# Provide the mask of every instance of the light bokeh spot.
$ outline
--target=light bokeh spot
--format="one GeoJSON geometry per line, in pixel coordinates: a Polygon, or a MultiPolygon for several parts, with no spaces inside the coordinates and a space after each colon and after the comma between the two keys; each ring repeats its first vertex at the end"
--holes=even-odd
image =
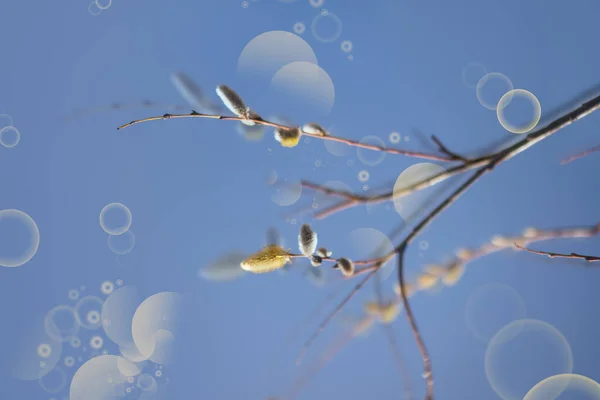
{"type": "Polygon", "coordinates": [[[32,259],[38,250],[40,242],[40,233],[37,224],[29,215],[22,211],[15,209],[6,209],[0,211],[0,266],[9,267],[20,267],[32,259]]]}
{"type": "MultiPolygon", "coordinates": [[[[370,259],[374,259],[385,256],[394,250],[394,245],[386,235],[377,229],[371,228],[358,228],[348,234],[348,242],[351,246],[351,250],[348,254],[344,254],[344,256],[354,261],[370,259]]],[[[379,272],[381,279],[387,279],[393,272],[395,264],[393,257],[381,267],[379,272]]]]}
{"type": "Polygon", "coordinates": [[[111,251],[117,255],[123,255],[127,254],[131,252],[135,246],[135,235],[129,230],[119,235],[109,235],[107,240],[108,246],[111,251]]]}
{"type": "Polygon", "coordinates": [[[114,202],[107,205],[101,210],[99,218],[102,229],[110,235],[120,235],[128,231],[132,223],[132,214],[128,207],[121,203],[114,202]]]}
{"type": "Polygon", "coordinates": [[[332,80],[328,73],[322,68],[314,63],[303,61],[297,61],[285,65],[276,72],[271,80],[270,89],[274,92],[297,106],[323,116],[328,115],[334,106],[335,98],[335,88],[332,80]]]}
{"type": "MultiPolygon", "coordinates": [[[[490,110],[496,110],[501,98],[508,92],[514,89],[513,85],[510,79],[501,73],[494,72],[485,75],[477,82],[476,91],[477,98],[482,106],[490,110]]],[[[507,106],[510,101],[510,97],[505,100],[504,106],[507,106]]]]}
{"type": "Polygon", "coordinates": [[[523,400],[600,400],[600,384],[592,379],[583,375],[573,374],[559,374],[547,378],[536,384],[526,395],[523,400]]]}
{"type": "MultiPolygon", "coordinates": [[[[364,164],[370,166],[374,166],[380,164],[386,157],[387,153],[379,150],[374,150],[357,147],[357,155],[360,161],[364,164]]],[[[383,140],[377,136],[373,135],[368,135],[370,136],[363,137],[360,141],[361,144],[369,145],[372,146],[385,147],[385,144],[383,140]]]]}
{"type": "MultiPolygon", "coordinates": [[[[535,384],[546,377],[558,374],[571,373],[573,369],[573,358],[571,348],[565,337],[556,328],[544,321],[529,319],[521,319],[510,323],[498,331],[490,341],[485,354],[485,370],[488,381],[493,390],[504,400],[521,400],[535,384]]],[[[555,386],[557,396],[564,387],[555,386]]]]}
{"type": "Polygon", "coordinates": [[[393,190],[393,196],[394,206],[399,215],[406,220],[410,218],[414,213],[418,211],[422,204],[433,191],[435,187],[430,187],[422,189],[407,195],[403,195],[404,191],[416,184],[420,182],[444,172],[445,170],[442,166],[427,162],[423,162],[412,165],[403,171],[398,177],[395,182],[393,190]]]}
{"type": "Polygon", "coordinates": [[[290,184],[283,184],[275,188],[275,193],[272,194],[271,198],[274,203],[280,206],[288,206],[292,205],[297,202],[300,198],[302,193],[302,186],[300,182],[295,182],[290,184]]]}
{"type": "Polygon", "coordinates": [[[19,143],[20,139],[20,132],[16,127],[12,126],[4,126],[0,131],[0,144],[7,148],[13,148],[19,143]]]}
{"type": "Polygon", "coordinates": [[[152,361],[161,364],[168,364],[171,360],[173,341],[178,325],[179,316],[181,304],[181,295],[174,292],[162,292],[149,297],[140,304],[134,315],[132,322],[132,333],[135,345],[140,352],[142,354],[152,361]]]}
{"type": "Polygon", "coordinates": [[[533,93],[523,89],[513,89],[503,95],[499,102],[496,112],[498,120],[503,127],[510,132],[517,134],[527,133],[536,127],[541,117],[541,106],[539,101],[533,93]]]}
{"type": "Polygon", "coordinates": [[[80,367],[73,377],[70,388],[70,400],[110,400],[122,398],[122,393],[124,393],[124,385],[130,375],[122,373],[139,373],[139,368],[129,361],[121,357],[112,355],[100,355],[89,360],[80,367]]]}
{"type": "Polygon", "coordinates": [[[306,62],[314,64],[318,64],[317,58],[311,46],[303,39],[293,33],[284,31],[270,31],[259,35],[254,38],[245,46],[240,55],[238,60],[237,69],[238,74],[259,76],[271,80],[274,74],[284,66],[294,62],[306,62]]]}
{"type": "Polygon", "coordinates": [[[341,36],[343,29],[343,24],[339,17],[333,13],[323,9],[313,20],[311,26],[311,32],[316,39],[324,43],[331,43],[337,40],[341,36]]]}
{"type": "Polygon", "coordinates": [[[101,327],[101,313],[103,305],[103,300],[96,296],[85,296],[78,301],[75,307],[75,313],[77,320],[82,327],[89,330],[94,330],[101,327]]]}
{"type": "Polygon", "coordinates": [[[479,340],[484,343],[488,343],[491,338],[504,326],[512,321],[524,319],[526,316],[526,307],[523,299],[519,293],[514,289],[506,284],[494,283],[481,286],[472,293],[468,299],[465,310],[465,319],[467,326],[473,335],[479,340]]]}

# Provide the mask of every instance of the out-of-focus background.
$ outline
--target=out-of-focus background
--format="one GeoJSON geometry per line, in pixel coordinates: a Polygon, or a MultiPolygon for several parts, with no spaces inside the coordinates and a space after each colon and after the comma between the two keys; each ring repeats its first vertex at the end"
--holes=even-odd
{"type": "MultiPolygon", "coordinates": [[[[135,119],[172,112],[229,112],[222,108],[214,88],[226,83],[264,118],[299,124],[318,122],[332,134],[367,143],[435,153],[428,136],[436,135],[452,150],[468,156],[541,125],[575,105],[600,82],[596,25],[600,6],[594,1],[471,1],[445,2],[306,0],[126,0],[6,2],[1,5],[0,126],[0,385],[0,399],[258,399],[291,393],[294,383],[344,340],[364,313],[363,303],[376,299],[375,281],[368,283],[313,343],[300,366],[294,362],[303,344],[326,315],[358,280],[343,281],[328,263],[314,270],[306,260],[295,261],[287,271],[253,276],[236,267],[241,259],[265,245],[270,227],[277,231],[284,246],[296,251],[299,226],[309,222],[333,256],[366,259],[381,242],[388,249],[402,237],[390,235],[424,199],[357,207],[314,221],[311,213],[333,203],[331,199],[296,184],[301,179],[367,194],[391,190],[408,168],[416,174],[444,167],[444,163],[362,150],[310,137],[294,148],[283,148],[273,137],[273,129],[244,129],[238,122],[192,119],[149,122],[118,131],[115,127],[135,119]],[[307,322],[307,317],[317,305],[322,313],[307,322]],[[512,89],[525,89],[512,97],[500,98],[512,89]],[[334,291],[336,300],[322,303],[334,291]]],[[[472,262],[456,285],[420,291],[410,299],[433,363],[436,399],[524,399],[600,399],[600,386],[579,376],[556,378],[535,393],[534,385],[550,376],[573,373],[599,382],[597,312],[599,271],[582,261],[558,260],[507,250],[472,262]]],[[[407,278],[414,281],[426,265],[447,262],[460,247],[478,247],[497,234],[519,236],[527,226],[543,229],[598,224],[598,154],[561,166],[560,160],[599,143],[600,115],[591,115],[497,168],[480,181],[417,238],[406,255],[407,278]]],[[[408,385],[415,399],[425,394],[422,364],[403,312],[391,326],[402,360],[398,364],[381,323],[353,339],[296,393],[299,399],[401,399],[408,385]]],[[[597,237],[546,242],[531,246],[537,249],[600,255],[597,237]]],[[[390,262],[378,276],[384,299],[394,298],[395,265],[390,262]]]]}

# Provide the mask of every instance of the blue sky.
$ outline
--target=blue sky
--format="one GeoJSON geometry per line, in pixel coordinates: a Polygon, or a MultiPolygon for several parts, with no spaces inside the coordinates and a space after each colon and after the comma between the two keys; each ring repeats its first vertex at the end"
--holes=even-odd
{"type": "MultiPolygon", "coordinates": [[[[408,167],[423,160],[388,154],[377,166],[364,165],[354,148],[337,157],[315,138],[292,149],[280,147],[269,129],[261,141],[246,141],[237,133],[235,122],[192,119],[151,122],[117,132],[116,127],[131,120],[169,112],[166,108],[109,110],[65,121],[74,110],[149,99],[166,104],[186,104],[171,81],[172,72],[183,71],[196,81],[212,101],[218,100],[213,88],[222,83],[233,87],[262,116],[282,115],[298,123],[317,121],[337,134],[357,141],[374,134],[389,146],[392,131],[409,138],[396,146],[426,151],[413,130],[439,136],[450,148],[467,153],[514,135],[500,125],[495,113],[480,105],[475,89],[463,83],[463,69],[472,62],[509,77],[513,87],[529,90],[541,103],[542,121],[583,92],[597,85],[600,57],[595,50],[597,2],[580,0],[567,7],[560,1],[475,1],[415,3],[393,0],[355,1],[327,0],[317,8],[307,0],[286,3],[274,0],[249,1],[246,8],[238,0],[117,1],[97,16],[90,15],[87,1],[14,3],[2,4],[3,61],[0,65],[0,113],[9,114],[21,138],[15,148],[0,147],[0,210],[18,209],[32,217],[40,231],[39,249],[31,260],[18,268],[0,268],[1,352],[8,354],[33,326],[41,326],[47,312],[60,304],[76,305],[66,295],[73,289],[105,299],[100,286],[106,281],[136,286],[142,299],[163,291],[183,294],[172,362],[155,378],[169,398],[260,399],[283,390],[344,332],[343,318],[334,321],[310,349],[305,363],[297,368],[293,360],[320,320],[298,327],[298,323],[335,287],[335,273],[324,287],[313,286],[303,275],[302,262],[288,274],[247,275],[231,282],[213,282],[198,277],[198,270],[232,250],[250,253],[261,248],[267,228],[276,226],[289,248],[294,246],[301,223],[312,223],[322,243],[338,255],[361,256],[347,238],[354,229],[373,228],[387,235],[403,221],[390,203],[370,211],[361,206],[315,222],[307,214],[288,219],[286,214],[312,202],[313,193],[305,191],[296,204],[287,207],[274,204],[275,187],[264,184],[272,170],[280,180],[342,181],[355,191],[389,185],[408,167]],[[269,80],[237,74],[238,58],[249,41],[266,31],[292,31],[298,21],[307,29],[301,34],[335,87],[335,98],[330,112],[269,90],[269,80]],[[101,209],[111,202],[124,203],[131,211],[135,246],[127,256],[118,257],[107,247],[107,235],[98,223],[101,209]],[[320,42],[311,31],[312,20],[325,10],[341,21],[341,33],[332,43],[320,42]],[[369,180],[361,183],[357,177],[361,170],[369,171],[369,180]],[[350,54],[340,49],[344,40],[353,42],[350,54]],[[297,335],[293,343],[281,348],[291,333],[297,335]],[[274,354],[282,358],[273,369],[274,354]]],[[[597,271],[581,263],[551,261],[531,255],[502,253],[475,262],[456,287],[415,295],[412,307],[432,357],[438,399],[498,399],[484,368],[487,343],[477,339],[464,320],[469,299],[482,288],[503,286],[512,298],[490,296],[480,320],[500,328],[515,318],[529,318],[551,324],[565,340],[542,329],[499,358],[497,378],[517,394],[533,385],[527,367],[539,373],[572,372],[600,381],[595,354],[600,327],[595,316],[597,271]],[[573,371],[562,371],[560,354],[567,342],[573,357],[573,371]],[[541,352],[531,344],[547,343],[541,352]]],[[[597,144],[598,115],[591,115],[497,168],[478,183],[422,233],[406,256],[409,277],[428,264],[442,261],[460,247],[480,245],[495,234],[518,234],[527,226],[546,228],[597,224],[597,155],[561,166],[562,158],[597,144]]],[[[299,399],[400,399],[403,385],[382,328],[377,326],[369,336],[352,341],[302,391],[299,399]]],[[[415,399],[425,394],[421,362],[403,314],[392,326],[410,375],[415,399]]],[[[68,399],[68,383],[57,394],[48,393],[34,381],[24,381],[0,375],[0,398],[68,399]]],[[[597,254],[598,238],[540,243],[539,249],[597,254]]],[[[90,354],[65,344],[59,361],[68,382],[90,354]],[[64,367],[64,356],[83,357],[71,369],[64,367]]],[[[376,296],[371,283],[344,310],[345,316],[360,315],[361,303],[376,296]]],[[[80,330],[82,342],[100,334],[108,354],[118,355],[118,348],[101,330],[80,330]]],[[[0,252],[10,252],[15,233],[0,225],[0,252]]],[[[317,26],[321,35],[333,35],[336,25],[317,26]]],[[[155,375],[158,363],[144,363],[143,370],[155,375]]],[[[383,283],[385,295],[392,296],[392,277],[383,283]]],[[[0,353],[4,372],[16,367],[0,353]]],[[[308,86],[320,94],[325,85],[308,86]]]]}

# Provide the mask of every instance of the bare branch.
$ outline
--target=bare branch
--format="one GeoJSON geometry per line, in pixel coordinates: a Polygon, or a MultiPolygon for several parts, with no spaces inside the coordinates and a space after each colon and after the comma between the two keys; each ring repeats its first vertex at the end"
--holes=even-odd
{"type": "Polygon", "coordinates": [[[586,255],[582,255],[575,253],[566,254],[543,251],[539,251],[524,247],[516,243],[513,244],[518,248],[527,251],[534,254],[547,256],[550,258],[562,258],[577,259],[581,259],[590,262],[595,262],[600,261],[600,257],[586,255]]]}
{"type": "Polygon", "coordinates": [[[440,140],[437,136],[433,135],[432,134],[431,138],[433,142],[437,145],[441,153],[445,154],[451,158],[451,159],[464,162],[468,162],[468,159],[465,158],[449,150],[440,140]]]}

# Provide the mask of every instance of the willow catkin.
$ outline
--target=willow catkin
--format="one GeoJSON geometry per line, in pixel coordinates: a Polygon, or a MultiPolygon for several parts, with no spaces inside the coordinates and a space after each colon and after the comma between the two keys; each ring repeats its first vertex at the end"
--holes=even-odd
{"type": "Polygon", "coordinates": [[[311,257],[315,253],[317,245],[317,235],[308,224],[303,224],[300,229],[300,232],[298,236],[298,244],[300,252],[307,257],[311,257]]]}
{"type": "Polygon", "coordinates": [[[331,257],[332,254],[333,253],[324,247],[322,247],[317,250],[317,255],[323,258],[331,257]]]}
{"type": "Polygon", "coordinates": [[[333,267],[336,269],[340,269],[343,275],[347,277],[351,276],[354,274],[355,268],[354,263],[350,260],[344,257],[337,260],[337,264],[333,267]]]}
{"type": "Polygon", "coordinates": [[[241,262],[241,268],[252,273],[264,273],[279,269],[283,267],[288,263],[291,263],[291,254],[282,247],[273,244],[267,246],[255,253],[251,255],[241,262]]]}
{"type": "Polygon", "coordinates": [[[302,128],[302,131],[309,134],[324,136],[328,134],[327,133],[326,130],[316,123],[307,123],[309,124],[305,124],[302,128]]]}
{"type": "Polygon", "coordinates": [[[275,139],[284,147],[290,147],[288,148],[295,147],[299,142],[301,137],[301,133],[300,128],[297,127],[293,128],[276,128],[274,135],[275,139]]]}
{"type": "MultiPolygon", "coordinates": [[[[238,117],[248,119],[257,119],[258,115],[251,110],[247,106],[241,97],[234,90],[229,87],[225,85],[219,85],[216,89],[216,93],[227,108],[234,114],[238,117]]],[[[243,122],[245,125],[252,126],[256,124],[252,121],[247,120],[243,120],[239,122],[243,122]]]]}
{"type": "Polygon", "coordinates": [[[455,262],[449,266],[446,271],[442,278],[442,282],[447,286],[452,286],[456,284],[460,279],[464,273],[465,269],[465,265],[459,262],[455,262]]]}

